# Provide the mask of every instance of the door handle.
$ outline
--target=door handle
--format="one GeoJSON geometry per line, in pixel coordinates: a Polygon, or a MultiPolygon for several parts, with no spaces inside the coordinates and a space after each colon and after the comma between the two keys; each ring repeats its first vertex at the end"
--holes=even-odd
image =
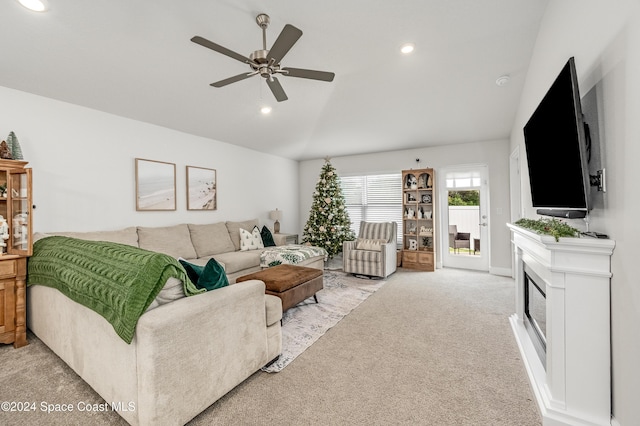
{"type": "Polygon", "coordinates": [[[479,226],[485,226],[486,228],[487,224],[486,222],[482,222],[484,223],[480,223],[479,226]]]}

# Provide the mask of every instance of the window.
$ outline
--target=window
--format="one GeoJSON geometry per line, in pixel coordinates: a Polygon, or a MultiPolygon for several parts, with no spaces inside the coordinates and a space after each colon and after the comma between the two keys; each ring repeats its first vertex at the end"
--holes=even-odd
{"type": "Polygon", "coordinates": [[[358,236],[360,221],[377,222],[396,222],[398,226],[397,233],[397,243],[401,245],[402,234],[401,230],[402,220],[402,190],[401,173],[393,174],[358,176],[341,177],[341,183],[345,199],[345,205],[351,221],[351,228],[358,236]]]}

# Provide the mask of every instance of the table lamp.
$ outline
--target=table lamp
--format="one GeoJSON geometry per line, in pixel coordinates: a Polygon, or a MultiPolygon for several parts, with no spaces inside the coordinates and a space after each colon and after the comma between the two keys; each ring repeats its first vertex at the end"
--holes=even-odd
{"type": "Polygon", "coordinates": [[[276,210],[272,211],[270,211],[269,215],[270,219],[275,221],[274,224],[274,232],[279,234],[280,230],[280,225],[279,220],[282,219],[282,211],[281,211],[276,208],[276,210]]]}

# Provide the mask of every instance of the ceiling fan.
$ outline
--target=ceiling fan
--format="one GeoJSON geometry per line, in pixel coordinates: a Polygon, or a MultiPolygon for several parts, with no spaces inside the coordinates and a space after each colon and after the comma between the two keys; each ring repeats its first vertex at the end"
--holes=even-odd
{"type": "Polygon", "coordinates": [[[286,67],[280,65],[281,60],[303,34],[301,30],[289,24],[285,26],[269,51],[266,46],[266,30],[270,22],[269,16],[265,14],[259,14],[256,18],[257,23],[262,29],[263,37],[263,45],[261,50],[256,50],[247,57],[237,53],[199,36],[194,36],[190,41],[247,64],[251,67],[250,71],[209,84],[218,88],[258,75],[266,79],[267,84],[278,102],[288,100],[287,96],[275,75],[280,74],[284,76],[303,78],[331,82],[336,74],[330,72],[286,67]]]}

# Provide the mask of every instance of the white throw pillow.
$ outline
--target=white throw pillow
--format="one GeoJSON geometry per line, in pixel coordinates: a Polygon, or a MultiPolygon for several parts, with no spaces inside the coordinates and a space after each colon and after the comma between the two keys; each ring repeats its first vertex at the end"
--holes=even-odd
{"type": "Polygon", "coordinates": [[[259,228],[256,225],[250,233],[248,231],[241,228],[239,229],[240,235],[240,251],[246,251],[250,250],[263,249],[264,247],[259,228]]]}
{"type": "Polygon", "coordinates": [[[356,241],[356,249],[361,250],[382,251],[382,245],[388,242],[384,239],[364,239],[358,238],[356,241]]]}

